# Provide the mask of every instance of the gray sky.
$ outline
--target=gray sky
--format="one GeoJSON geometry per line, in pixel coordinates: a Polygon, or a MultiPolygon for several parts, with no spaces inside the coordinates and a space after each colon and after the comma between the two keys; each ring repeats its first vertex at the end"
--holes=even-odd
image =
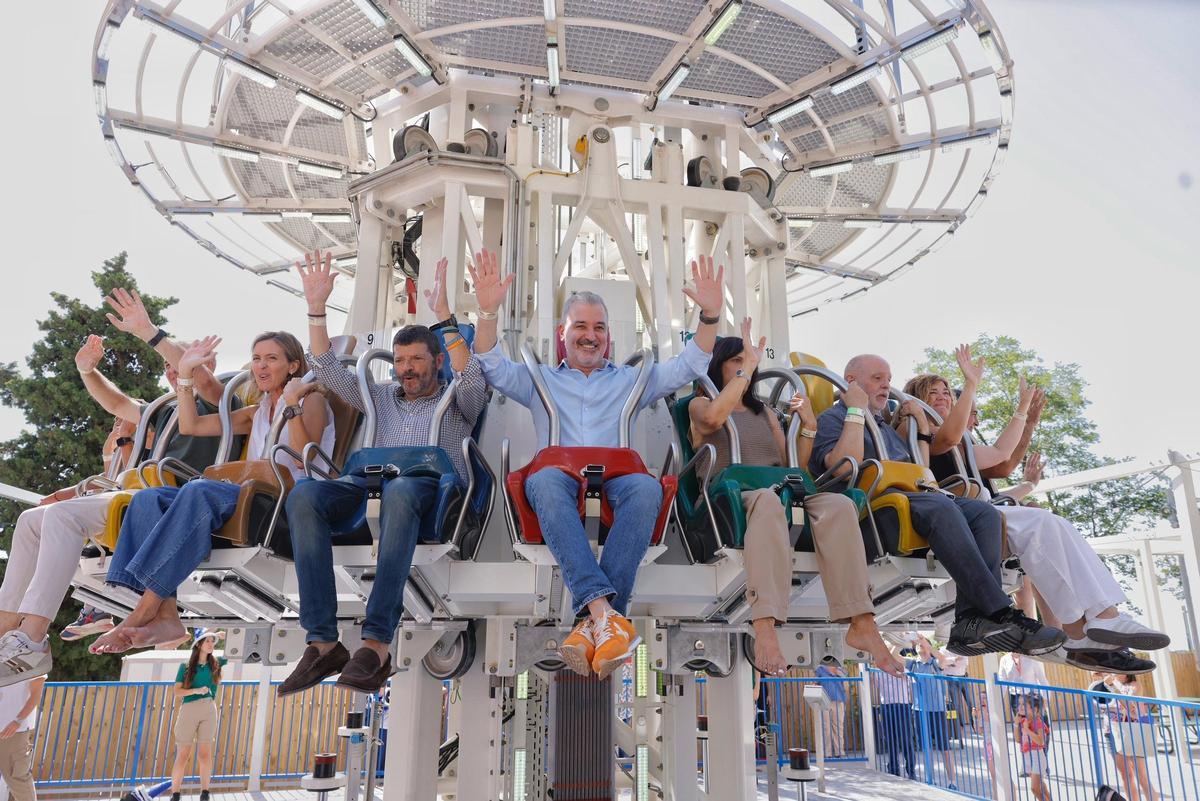
{"type": "MultiPolygon", "coordinates": [[[[855,351],[881,351],[901,381],[927,345],[947,347],[982,332],[1014,335],[1051,361],[1078,362],[1091,386],[1092,416],[1100,424],[1104,454],[1161,456],[1167,447],[1200,450],[1200,424],[1188,408],[1200,391],[1186,318],[1200,294],[1198,187],[1185,187],[1180,175],[1200,177],[1196,147],[1200,108],[1192,81],[1200,69],[1200,56],[1189,40],[1200,24],[1200,3],[1143,1],[1134,15],[1124,3],[989,1],[1016,63],[1016,112],[1011,152],[988,200],[950,244],[898,281],[798,321],[793,330],[793,347],[816,353],[838,368],[855,351]]],[[[169,313],[172,331],[186,337],[219,332],[230,345],[221,356],[223,370],[244,361],[243,345],[264,328],[303,329],[303,303],[213,257],[166,223],[114,167],[97,131],[89,77],[91,44],[103,2],[73,3],[71,13],[50,14],[39,4],[14,4],[7,10],[13,35],[0,56],[9,76],[8,124],[2,132],[9,189],[0,201],[6,241],[28,243],[9,254],[14,265],[0,299],[0,361],[23,360],[37,336],[36,320],[46,314],[52,289],[85,298],[93,292],[88,274],[110,256],[125,249],[142,288],[182,299],[169,313]]],[[[18,413],[0,408],[0,438],[14,435],[23,421],[18,413]]]]}

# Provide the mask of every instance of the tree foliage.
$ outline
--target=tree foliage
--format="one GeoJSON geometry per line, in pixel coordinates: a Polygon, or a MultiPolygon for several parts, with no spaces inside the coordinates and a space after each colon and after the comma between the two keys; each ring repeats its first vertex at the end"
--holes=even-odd
{"type": "MultiPolygon", "coordinates": [[[[164,391],[159,382],[163,364],[153,349],[138,339],[113,328],[106,319],[103,297],[117,287],[136,289],[136,282],[126,268],[125,252],[105,262],[101,270],[92,273],[92,280],[99,293],[94,303],[51,292],[53,306],[38,326],[43,335],[25,361],[26,371],[19,370],[15,361],[0,366],[0,404],[22,410],[29,428],[10,440],[0,443],[0,481],[44,495],[102,471],[101,449],[113,421],[87,393],[74,365],[74,355],[91,332],[106,336],[106,354],[98,368],[129,396],[150,400],[164,391]]],[[[114,657],[93,657],[79,644],[67,644],[53,637],[55,670],[51,678],[79,680],[113,678],[119,671],[119,660],[114,657]]],[[[10,551],[14,522],[25,507],[4,499],[0,503],[0,550],[10,551]]],[[[153,321],[162,326],[164,310],[177,301],[173,298],[142,296],[153,321]]],[[[65,603],[51,630],[57,632],[78,614],[78,603],[65,603]]]]}
{"type": "MultiPolygon", "coordinates": [[[[977,396],[981,432],[987,441],[995,440],[1016,409],[1019,379],[1023,376],[1047,392],[1047,404],[1029,450],[1045,455],[1048,475],[1083,471],[1120,461],[1095,452],[1101,441],[1096,424],[1085,415],[1091,403],[1086,396],[1087,382],[1081,377],[1079,365],[1072,363],[1047,366],[1039,355],[1012,337],[982,334],[972,345],[972,355],[986,357],[986,368],[977,396]]],[[[1117,535],[1148,527],[1168,516],[1167,488],[1161,478],[1140,476],[1100,483],[1077,489],[1049,493],[1043,502],[1052,511],[1072,521],[1085,536],[1117,535]]],[[[933,372],[948,378],[953,386],[962,383],[952,349],[929,348],[915,372],[933,372]]],[[[1112,563],[1126,579],[1133,573],[1112,563]]]]}

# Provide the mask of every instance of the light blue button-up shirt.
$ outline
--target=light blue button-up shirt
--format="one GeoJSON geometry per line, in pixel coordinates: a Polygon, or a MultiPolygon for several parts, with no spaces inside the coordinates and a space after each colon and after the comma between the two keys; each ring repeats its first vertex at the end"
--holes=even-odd
{"type": "MultiPolygon", "coordinates": [[[[556,367],[541,365],[540,369],[560,416],[560,445],[565,446],[618,447],[621,410],[636,382],[641,366],[618,366],[610,362],[586,375],[579,370],[568,367],[565,360],[556,367]]],[[[538,397],[527,368],[506,358],[498,342],[491,350],[476,355],[489,384],[503,394],[531,410],[540,448],[549,444],[549,419],[538,397]]],[[[711,356],[690,340],[680,355],[652,367],[651,376],[638,411],[694,380],[706,372],[711,356]]]]}

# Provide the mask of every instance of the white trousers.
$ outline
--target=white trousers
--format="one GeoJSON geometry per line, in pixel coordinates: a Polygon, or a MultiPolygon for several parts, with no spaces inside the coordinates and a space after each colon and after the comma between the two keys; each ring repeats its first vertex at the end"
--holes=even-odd
{"type": "Polygon", "coordinates": [[[100,532],[106,525],[112,494],[100,494],[70,499],[29,509],[20,515],[14,529],[11,550],[0,588],[0,611],[35,615],[51,619],[56,616],[79,563],[81,550],[88,537],[100,532]]]}
{"type": "Polygon", "coordinates": [[[999,507],[1004,515],[1010,551],[1020,558],[1022,567],[1054,615],[1065,623],[1072,623],[1082,618],[1093,619],[1102,611],[1125,601],[1126,597],[1119,584],[1075,527],[1067,520],[1041,508],[1021,506],[999,507]]]}

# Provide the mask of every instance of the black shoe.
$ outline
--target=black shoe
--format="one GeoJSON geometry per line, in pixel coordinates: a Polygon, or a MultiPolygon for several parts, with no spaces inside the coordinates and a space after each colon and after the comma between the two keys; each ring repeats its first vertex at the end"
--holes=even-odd
{"type": "Polygon", "coordinates": [[[1047,626],[1029,618],[1013,607],[1009,607],[993,619],[978,615],[962,618],[954,623],[947,649],[958,655],[973,656],[991,652],[1013,651],[1028,655],[1035,656],[1054,650],[1066,641],[1067,635],[1058,629],[1047,626]]]}
{"type": "Polygon", "coordinates": [[[382,689],[392,672],[392,661],[390,653],[381,665],[378,655],[371,648],[361,647],[345,665],[342,670],[337,682],[338,686],[365,693],[377,693],[382,689]]]}
{"type": "Polygon", "coordinates": [[[171,794],[170,801],[181,801],[181,793],[177,792],[171,794]]]}
{"type": "Polygon", "coordinates": [[[1118,649],[1066,649],[1067,663],[1083,670],[1137,675],[1152,672],[1156,667],[1156,663],[1150,660],[1139,658],[1127,648],[1118,649]]]}
{"type": "Polygon", "coordinates": [[[210,801],[210,794],[208,790],[202,790],[199,797],[199,801],[210,801]]]}
{"type": "Polygon", "coordinates": [[[301,659],[294,670],[277,688],[277,696],[283,697],[297,693],[315,686],[330,676],[338,674],[350,659],[349,651],[339,642],[327,653],[322,655],[315,645],[309,645],[305,650],[301,659]]]}

